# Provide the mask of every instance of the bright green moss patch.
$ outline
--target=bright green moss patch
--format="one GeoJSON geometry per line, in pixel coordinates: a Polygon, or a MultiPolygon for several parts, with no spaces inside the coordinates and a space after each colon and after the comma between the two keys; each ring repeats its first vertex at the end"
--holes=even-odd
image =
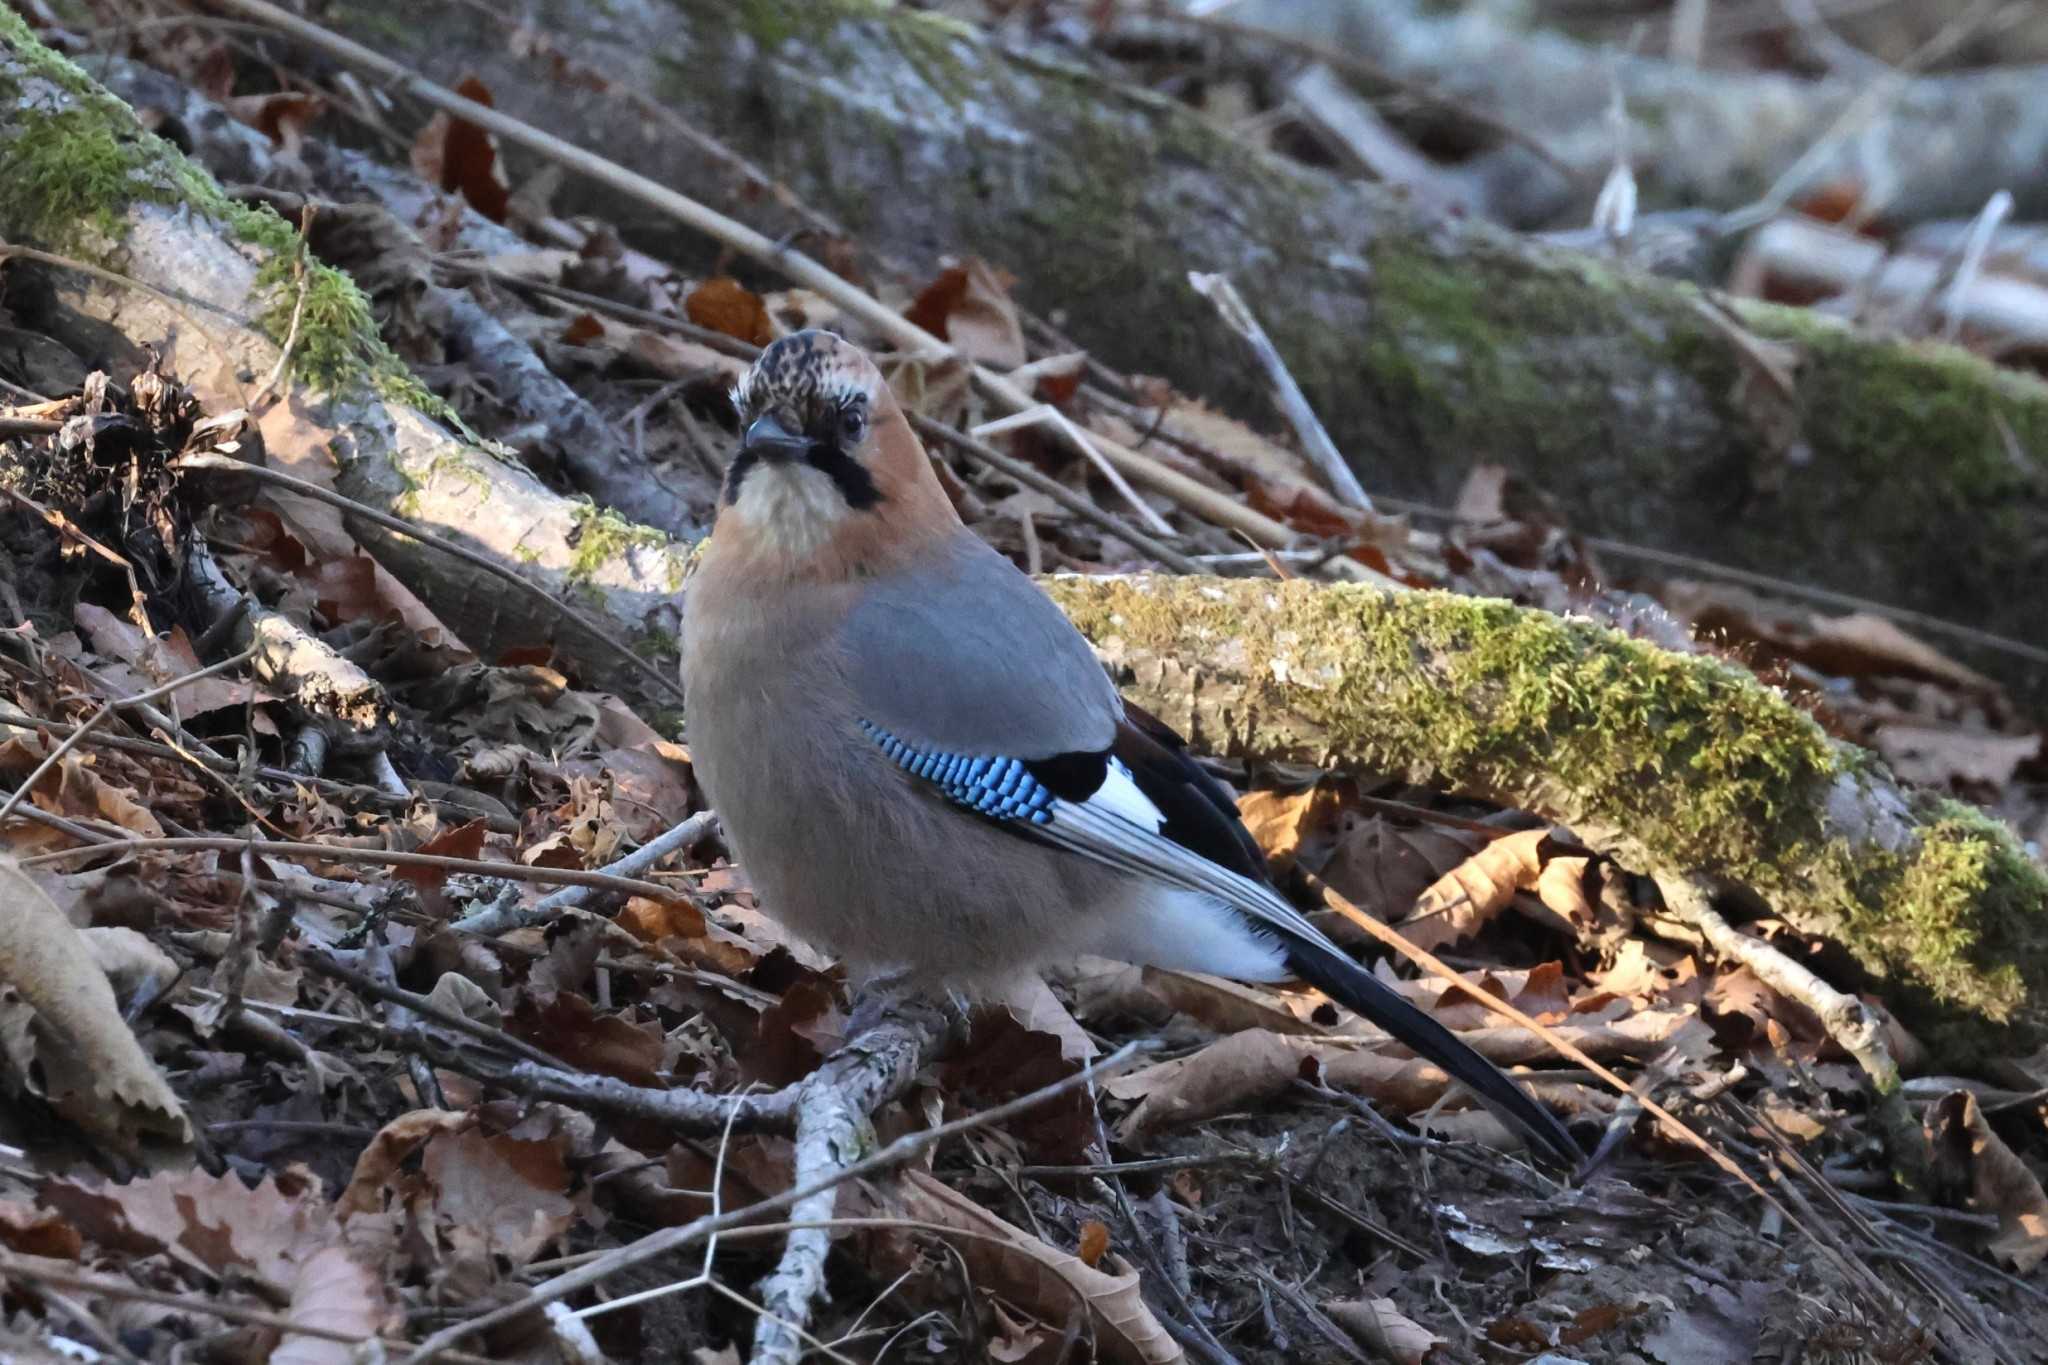
{"type": "Polygon", "coordinates": [[[1670,652],[1595,623],[1460,595],[1304,584],[1063,578],[1045,584],[1070,617],[1128,676],[1134,698],[1194,730],[1196,743],[1220,751],[1394,774],[1523,806],[1570,825],[1640,873],[1701,873],[1754,889],[1793,925],[1843,944],[1908,1020],[1946,1048],[2029,1039],[2042,1022],[2027,993],[2048,987],[2048,879],[2000,823],[1955,802],[1918,800],[1916,839],[1890,852],[1859,828],[1834,824],[1829,801],[1889,783],[1871,755],[1831,740],[1804,711],[1745,671],[1703,656],[1670,652]]]}
{"type": "Polygon", "coordinates": [[[610,508],[600,508],[586,501],[578,506],[570,539],[573,556],[565,575],[572,584],[592,582],[601,571],[620,556],[636,548],[666,548],[670,538],[658,530],[632,523],[610,508]]]}
{"type": "MultiPolygon", "coordinates": [[[[292,261],[298,248],[295,229],[266,207],[245,205],[226,196],[215,182],[168,143],[139,127],[132,110],[92,81],[80,67],[40,44],[19,14],[0,6],[0,41],[9,51],[11,69],[0,70],[0,90],[17,103],[13,134],[0,148],[0,182],[7,196],[0,213],[9,235],[117,268],[121,214],[133,203],[186,207],[222,224],[233,237],[265,255],[256,280],[261,306],[258,326],[282,345],[299,295],[292,261]]],[[[438,405],[380,340],[366,298],[346,274],[310,258],[303,272],[305,300],[291,361],[294,374],[332,390],[367,381],[387,397],[435,411],[438,405]]]]}

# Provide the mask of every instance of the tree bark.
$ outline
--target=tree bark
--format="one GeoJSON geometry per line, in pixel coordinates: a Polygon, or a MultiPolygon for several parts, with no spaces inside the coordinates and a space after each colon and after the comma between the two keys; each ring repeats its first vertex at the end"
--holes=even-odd
{"type": "MultiPolygon", "coordinates": [[[[1019,274],[1021,295],[1117,368],[1168,375],[1180,388],[1265,419],[1262,383],[1186,281],[1189,270],[1225,272],[1260,305],[1261,321],[1368,490],[1447,505],[1474,462],[1503,462],[1561,500],[1582,530],[1710,557],[2028,637],[2048,578],[2048,478],[2008,451],[2048,452],[2048,386],[1949,349],[1860,335],[1803,311],[1739,303],[1735,328],[1705,312],[1698,292],[1476,223],[1428,218],[1376,187],[1340,180],[1250,149],[1176,103],[1120,84],[1059,54],[999,47],[969,28],[925,14],[840,1],[538,0],[523,35],[550,52],[523,59],[520,44],[479,40],[471,8],[366,0],[334,15],[358,37],[446,82],[477,73],[502,107],[778,234],[805,224],[650,116],[645,99],[726,141],[882,254],[928,270],[944,252],[974,251],[1019,274]],[[1788,391],[1761,377],[1741,329],[1789,346],[1797,371],[1788,391]]],[[[641,226],[671,258],[712,263],[716,247],[646,223],[646,213],[571,179],[562,206],[641,226]]],[[[2048,683],[2003,656],[1971,656],[1973,664],[2047,696],[2048,683]]],[[[515,181],[535,169],[511,153],[515,181]]]]}
{"type": "MultiPolygon", "coordinates": [[[[1905,1018],[1951,1054],[2033,1047],[2043,1034],[2037,1001],[2048,988],[2048,882],[2005,827],[1964,807],[1903,790],[1872,756],[1834,743],[1780,694],[1716,660],[1665,651],[1602,627],[1500,602],[1429,593],[1242,580],[1064,578],[1045,585],[1135,696],[1214,752],[1392,773],[1506,801],[1562,822],[1639,873],[1710,877],[1756,890],[1796,929],[1837,938],[1905,1018]]],[[[0,198],[0,235],[65,242],[74,254],[130,276],[129,286],[58,275],[56,315],[77,346],[97,337],[113,362],[153,344],[212,413],[240,407],[280,355],[272,334],[294,242],[281,221],[232,205],[205,176],[0,10],[0,174],[24,192],[0,198]],[[69,166],[62,199],[36,175],[69,166]]],[[[448,436],[411,402],[420,392],[383,349],[350,282],[329,272],[311,281],[321,305],[305,313],[331,332],[308,347],[332,366],[316,384],[301,366],[259,421],[269,460],[497,559],[578,603],[623,638],[654,644],[677,607],[687,549],[547,491],[526,472],[448,436]]],[[[352,535],[484,657],[556,635],[561,622],[469,567],[360,519],[322,528],[312,508],[293,510],[326,535],[315,553],[348,554],[352,535]]],[[[594,685],[634,694],[635,676],[607,651],[574,636],[562,640],[594,685]]]]}

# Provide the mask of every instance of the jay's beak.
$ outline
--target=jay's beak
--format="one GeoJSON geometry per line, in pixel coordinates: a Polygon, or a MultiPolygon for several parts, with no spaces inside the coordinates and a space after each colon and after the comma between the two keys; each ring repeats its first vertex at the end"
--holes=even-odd
{"type": "Polygon", "coordinates": [[[740,446],[741,452],[753,454],[767,463],[774,464],[802,458],[812,445],[811,440],[803,435],[789,432],[773,415],[763,415],[752,422],[745,430],[740,446]]]}

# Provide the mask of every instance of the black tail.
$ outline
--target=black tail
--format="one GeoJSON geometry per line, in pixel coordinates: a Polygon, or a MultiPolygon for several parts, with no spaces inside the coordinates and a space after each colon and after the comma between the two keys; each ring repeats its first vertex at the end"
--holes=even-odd
{"type": "Polygon", "coordinates": [[[1531,1142],[1575,1169],[1585,1155],[1561,1122],[1515,1082],[1424,1011],[1416,1007],[1349,958],[1313,940],[1293,935],[1268,922],[1258,927],[1285,940],[1290,968],[1300,977],[1381,1028],[1422,1057],[1443,1069],[1531,1142]]]}

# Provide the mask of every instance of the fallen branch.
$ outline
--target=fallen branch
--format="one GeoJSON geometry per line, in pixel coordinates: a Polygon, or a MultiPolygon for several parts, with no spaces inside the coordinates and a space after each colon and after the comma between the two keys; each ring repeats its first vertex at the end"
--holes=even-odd
{"type": "Polygon", "coordinates": [[[2028,1047],[2040,1028],[2026,1002],[2048,986],[2048,946],[2038,928],[2048,910],[2048,879],[2004,826],[1969,807],[1903,787],[1869,754],[1829,739],[1811,717],[1748,673],[1706,656],[1673,653],[1602,626],[1487,599],[1299,582],[1060,577],[1044,583],[1136,699],[1208,752],[1371,772],[1486,797],[1563,824],[1629,869],[1658,877],[1703,875],[1758,891],[1795,928],[1842,944],[1913,1029],[1945,1053],[2028,1047]]]}
{"type": "Polygon", "coordinates": [[[1902,1183],[1910,1192],[1923,1193],[1929,1188],[1933,1162],[1922,1126],[1905,1099],[1899,1068],[1886,1041],[1884,1012],[1834,987],[1766,941],[1737,932],[1713,905],[1713,889],[1695,879],[1678,881],[1667,878],[1658,882],[1667,912],[1699,933],[1721,959],[1741,964],[1772,989],[1812,1011],[1831,1038],[1855,1059],[1870,1079],[1878,1125],[1902,1183]]]}

